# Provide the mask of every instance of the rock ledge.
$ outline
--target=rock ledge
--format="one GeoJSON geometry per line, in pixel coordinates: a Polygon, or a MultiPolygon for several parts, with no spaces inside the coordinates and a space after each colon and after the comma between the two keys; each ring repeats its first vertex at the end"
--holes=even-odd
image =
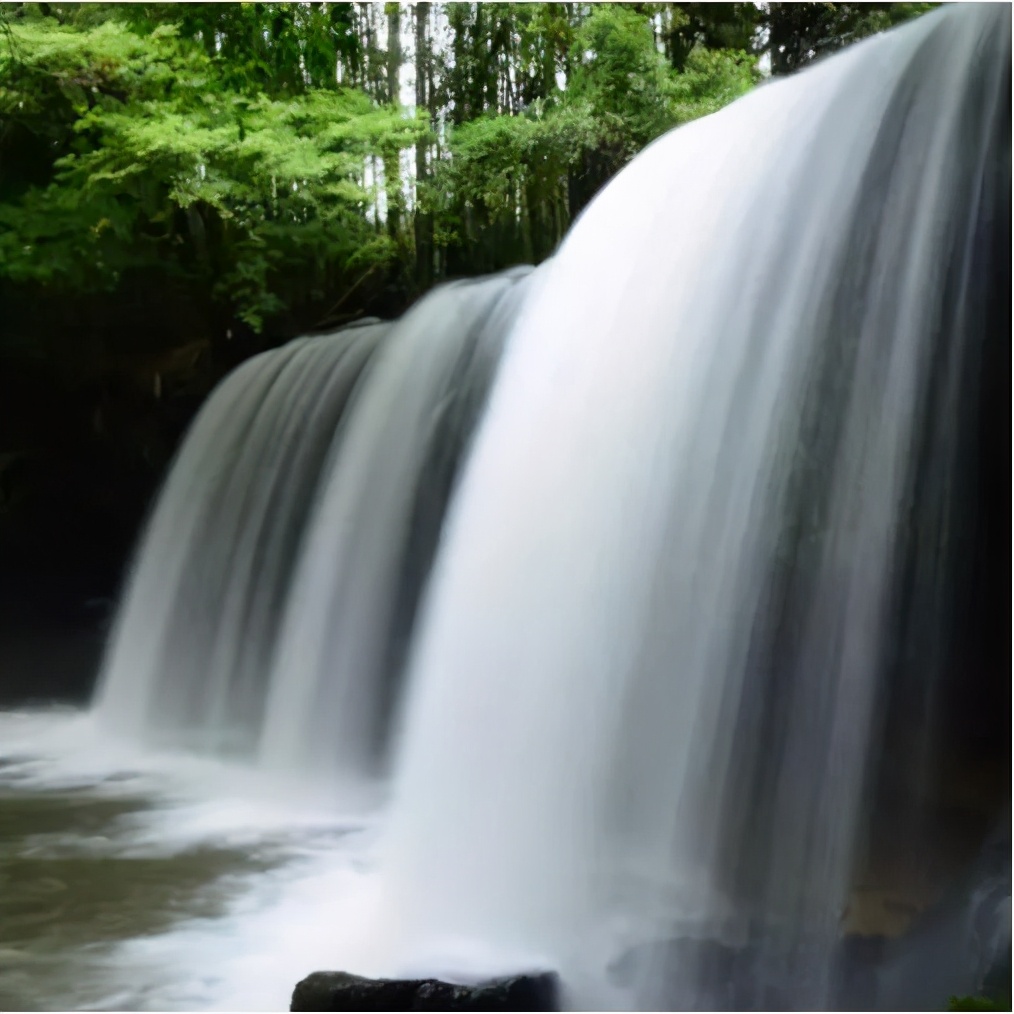
{"type": "Polygon", "coordinates": [[[293,993],[290,1010],[296,1012],[353,1011],[559,1011],[559,983],[555,973],[530,973],[490,980],[471,985],[458,985],[435,979],[407,980],[370,979],[342,972],[314,972],[297,984],[293,993]]]}

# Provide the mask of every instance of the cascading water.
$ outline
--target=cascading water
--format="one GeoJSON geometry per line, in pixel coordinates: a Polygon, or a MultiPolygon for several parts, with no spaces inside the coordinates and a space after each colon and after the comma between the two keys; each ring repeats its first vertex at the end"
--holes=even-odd
{"type": "Polygon", "coordinates": [[[185,442],[152,518],[110,647],[98,704],[99,719],[110,728],[150,743],[256,758],[269,768],[301,772],[322,782],[339,773],[359,779],[374,767],[402,653],[460,457],[494,372],[513,305],[526,285],[527,268],[493,279],[444,286],[394,325],[366,324],[329,336],[300,340],[257,357],[233,373],[211,397],[185,442]]]}
{"type": "MultiPolygon", "coordinates": [[[[95,711],[98,727],[149,745],[242,759],[254,773],[289,772],[346,806],[349,787],[390,790],[366,895],[334,900],[335,921],[353,921],[332,965],[375,974],[479,975],[544,964],[560,971],[574,1007],[807,1008],[857,1003],[842,948],[862,877],[875,875],[883,837],[922,841],[937,786],[956,677],[981,633],[967,607],[996,548],[982,537],[984,398],[1009,336],[1010,50],[1009,8],[965,4],[864,44],[659,140],[601,193],[543,269],[443,287],[393,325],[369,324],[268,352],[239,368],[212,396],[187,437],[148,527],[112,638],[95,711]]],[[[934,1004],[917,964],[898,961],[858,1006],[934,1004]]],[[[958,961],[932,987],[962,990],[958,961]]]]}
{"type": "Polygon", "coordinates": [[[853,50],[661,139],[609,185],[575,227],[522,311],[451,516],[416,645],[384,855],[384,906],[378,938],[405,967],[494,972],[523,959],[561,969],[579,1006],[615,1003],[663,1006],[806,1009],[842,1001],[835,957],[866,822],[893,674],[909,680],[913,741],[933,734],[936,681],[963,551],[960,477],[976,412],[997,249],[1009,242],[1010,13],[1004,7],[947,11],[853,50]]]}
{"type": "Polygon", "coordinates": [[[259,733],[278,618],[316,484],[347,402],[386,325],[372,325],[329,337],[299,340],[248,361],[222,383],[193,424],[152,517],[113,634],[98,695],[99,718],[119,734],[214,752],[250,753],[259,733]]]}
{"type": "Polygon", "coordinates": [[[525,271],[495,279],[452,285],[439,290],[395,326],[350,414],[347,430],[323,485],[289,603],[268,709],[262,757],[269,766],[357,777],[375,768],[405,643],[411,630],[417,600],[432,557],[457,464],[490,381],[515,301],[526,284],[525,271]]]}

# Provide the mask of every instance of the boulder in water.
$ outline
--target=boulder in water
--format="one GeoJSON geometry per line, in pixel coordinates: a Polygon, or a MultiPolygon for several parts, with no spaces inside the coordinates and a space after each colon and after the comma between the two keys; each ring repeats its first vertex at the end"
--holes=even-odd
{"type": "Polygon", "coordinates": [[[343,972],[314,972],[297,984],[292,996],[291,1011],[416,1011],[429,1010],[452,1011],[559,1011],[559,983],[555,973],[529,973],[500,978],[471,985],[454,984],[435,979],[371,979],[343,972]]]}

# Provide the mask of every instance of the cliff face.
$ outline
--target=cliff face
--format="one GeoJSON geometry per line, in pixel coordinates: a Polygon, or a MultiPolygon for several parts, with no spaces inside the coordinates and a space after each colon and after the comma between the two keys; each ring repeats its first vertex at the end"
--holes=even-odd
{"type": "Polygon", "coordinates": [[[177,293],[164,293],[156,302],[142,291],[118,306],[109,299],[66,301],[51,293],[0,293],[5,309],[0,326],[0,697],[9,702],[34,697],[80,697],[88,693],[96,665],[103,626],[145,513],[181,436],[200,403],[220,377],[261,343],[248,334],[214,339],[214,321],[177,293]]]}
{"type": "MultiPolygon", "coordinates": [[[[12,702],[34,697],[83,699],[90,691],[105,626],[144,518],[187,426],[213,387],[242,360],[306,331],[318,321],[291,313],[260,336],[203,302],[199,295],[162,277],[136,277],[118,291],[70,299],[50,291],[0,285],[0,563],[0,701],[12,702]]],[[[379,282],[357,302],[352,315],[396,316],[404,310],[407,296],[379,282]]]]}

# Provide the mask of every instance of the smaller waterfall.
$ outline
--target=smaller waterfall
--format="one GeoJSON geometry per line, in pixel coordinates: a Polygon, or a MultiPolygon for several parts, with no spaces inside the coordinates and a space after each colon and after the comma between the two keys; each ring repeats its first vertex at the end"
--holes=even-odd
{"type": "Polygon", "coordinates": [[[158,745],[249,756],[258,739],[276,633],[296,554],[317,483],[351,393],[386,326],[372,325],[325,337],[300,340],[247,361],[220,384],[195,420],[173,465],[143,539],[110,642],[97,697],[98,717],[111,731],[158,745]]]}
{"type": "Polygon", "coordinates": [[[386,717],[455,476],[496,366],[512,309],[527,284],[527,268],[492,280],[452,284],[434,292],[396,324],[363,324],[329,336],[298,340],[246,362],[217,387],[188,433],[147,528],[111,639],[96,702],[97,718],[111,731],[156,746],[243,758],[326,781],[344,763],[357,778],[375,767],[382,753],[386,717]]]}
{"type": "Polygon", "coordinates": [[[434,552],[459,461],[485,397],[513,311],[527,283],[525,270],[492,279],[452,284],[437,291],[396,324],[376,356],[351,408],[346,432],[322,485],[288,604],[273,680],[261,756],[269,767],[358,776],[373,771],[382,755],[398,675],[414,619],[415,607],[434,552]]]}

